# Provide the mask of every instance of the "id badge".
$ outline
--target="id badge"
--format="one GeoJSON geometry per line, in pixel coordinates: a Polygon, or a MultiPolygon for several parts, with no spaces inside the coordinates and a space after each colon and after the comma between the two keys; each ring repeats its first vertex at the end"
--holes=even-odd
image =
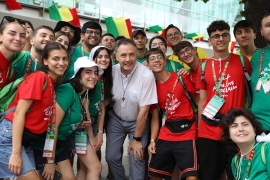
{"type": "Polygon", "coordinates": [[[216,95],[215,94],[204,109],[202,113],[204,115],[210,119],[213,119],[214,117],[223,105],[225,102],[226,101],[222,98],[216,95]]]}
{"type": "Polygon", "coordinates": [[[266,77],[262,77],[261,79],[261,83],[265,93],[266,94],[270,92],[270,76],[266,77]]]}
{"type": "Polygon", "coordinates": [[[43,157],[52,157],[53,153],[51,152],[53,152],[54,142],[54,137],[55,135],[53,130],[48,130],[46,136],[46,137],[43,153],[43,157]]]}
{"type": "Polygon", "coordinates": [[[81,131],[75,131],[75,149],[77,154],[86,154],[87,152],[87,134],[85,130],[81,131]]]}
{"type": "Polygon", "coordinates": [[[259,78],[256,85],[255,89],[256,91],[260,91],[260,89],[262,85],[262,83],[261,78],[259,78]]]}

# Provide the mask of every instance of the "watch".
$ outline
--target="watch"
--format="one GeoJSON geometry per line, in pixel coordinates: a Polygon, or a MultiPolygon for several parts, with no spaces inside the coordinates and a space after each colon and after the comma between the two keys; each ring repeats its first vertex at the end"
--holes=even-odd
{"type": "Polygon", "coordinates": [[[47,159],[47,164],[53,164],[54,162],[54,160],[52,159],[47,159]]]}
{"type": "Polygon", "coordinates": [[[133,139],[137,141],[141,141],[142,138],[141,137],[137,137],[133,136],[133,139]]]}

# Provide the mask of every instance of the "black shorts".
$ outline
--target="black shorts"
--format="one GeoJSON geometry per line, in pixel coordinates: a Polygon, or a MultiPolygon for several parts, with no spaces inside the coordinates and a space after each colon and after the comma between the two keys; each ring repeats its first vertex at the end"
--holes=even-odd
{"type": "Polygon", "coordinates": [[[198,147],[198,151],[199,173],[199,179],[202,180],[217,180],[221,179],[221,177],[225,169],[226,169],[227,176],[228,180],[234,180],[231,169],[231,163],[233,156],[237,153],[237,149],[228,149],[224,143],[220,141],[208,139],[206,138],[198,138],[197,143],[198,147]]]}
{"type": "MultiPolygon", "coordinates": [[[[36,168],[36,170],[40,170],[46,163],[47,158],[44,158],[43,155],[43,151],[33,149],[35,162],[36,168]]],[[[60,153],[56,155],[55,160],[56,165],[57,163],[68,159],[69,157],[68,158],[68,153],[69,153],[67,148],[63,149],[60,153]]]]}
{"type": "Polygon", "coordinates": [[[156,154],[153,154],[152,157],[149,167],[149,172],[150,176],[163,178],[167,179],[171,178],[176,162],[182,173],[182,175],[181,179],[186,179],[186,177],[191,176],[196,176],[197,174],[197,156],[195,140],[181,141],[176,141],[178,142],[172,141],[158,140],[156,146],[156,154]]]}

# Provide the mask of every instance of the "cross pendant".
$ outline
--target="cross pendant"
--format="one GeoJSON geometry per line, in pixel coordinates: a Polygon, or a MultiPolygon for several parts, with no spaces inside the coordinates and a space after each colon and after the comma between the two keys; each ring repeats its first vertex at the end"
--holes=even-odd
{"type": "Polygon", "coordinates": [[[123,95],[122,99],[123,103],[125,101],[125,97],[123,95]]]}

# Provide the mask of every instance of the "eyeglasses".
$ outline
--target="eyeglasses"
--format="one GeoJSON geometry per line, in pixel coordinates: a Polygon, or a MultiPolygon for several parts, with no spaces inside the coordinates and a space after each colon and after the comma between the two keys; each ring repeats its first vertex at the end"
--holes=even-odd
{"type": "Polygon", "coordinates": [[[164,46],[164,43],[162,42],[158,42],[160,43],[152,43],[151,46],[153,48],[160,46],[164,46]]]}
{"type": "Polygon", "coordinates": [[[189,47],[185,49],[186,50],[181,51],[178,53],[179,57],[184,57],[185,53],[190,54],[192,49],[194,48],[189,47]]]}
{"type": "Polygon", "coordinates": [[[224,34],[219,35],[221,34],[216,34],[210,37],[212,39],[216,41],[220,39],[221,36],[223,39],[226,39],[230,37],[230,34],[228,33],[222,33],[224,34]]]}
{"type": "Polygon", "coordinates": [[[100,36],[100,32],[98,31],[86,30],[85,33],[90,35],[94,34],[96,36],[100,36]]]}
{"type": "Polygon", "coordinates": [[[65,26],[61,28],[61,31],[65,31],[64,32],[68,31],[72,33],[74,33],[76,31],[70,27],[66,26],[65,26]]]}
{"type": "Polygon", "coordinates": [[[157,55],[159,56],[153,56],[149,57],[149,61],[152,62],[154,62],[156,60],[164,60],[164,57],[161,55],[157,55]]]}
{"type": "Polygon", "coordinates": [[[16,18],[9,16],[4,16],[2,20],[0,25],[2,25],[4,23],[4,19],[5,20],[9,22],[13,22],[17,21],[18,23],[24,26],[25,26],[25,22],[26,23],[24,20],[16,18]]]}
{"type": "Polygon", "coordinates": [[[171,38],[175,36],[177,36],[181,34],[178,30],[177,32],[171,33],[167,35],[167,38],[171,38]]]}

